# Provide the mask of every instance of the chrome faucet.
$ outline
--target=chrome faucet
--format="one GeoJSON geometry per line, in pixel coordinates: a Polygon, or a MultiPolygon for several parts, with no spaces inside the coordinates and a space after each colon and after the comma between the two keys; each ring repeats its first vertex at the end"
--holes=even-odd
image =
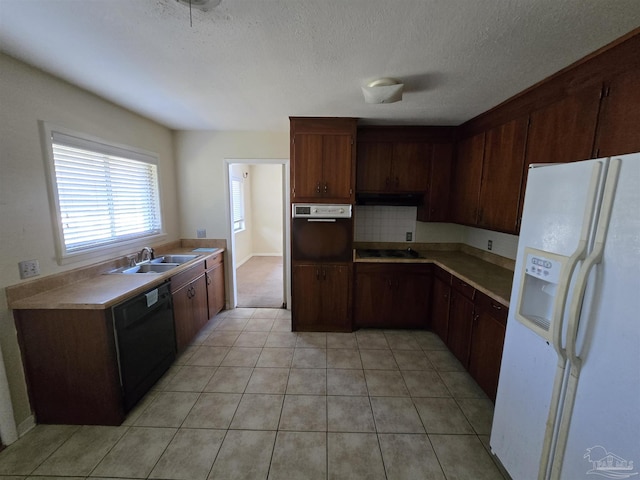
{"type": "Polygon", "coordinates": [[[141,251],[140,251],[138,255],[140,263],[141,262],[147,260],[152,260],[156,257],[154,257],[154,252],[153,248],[149,247],[143,247],[141,251]]]}

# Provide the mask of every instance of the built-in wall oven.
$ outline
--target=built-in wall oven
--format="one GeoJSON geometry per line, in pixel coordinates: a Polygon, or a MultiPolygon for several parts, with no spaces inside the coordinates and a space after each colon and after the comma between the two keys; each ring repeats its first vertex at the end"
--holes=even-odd
{"type": "Polygon", "coordinates": [[[320,261],[327,262],[348,262],[352,260],[352,243],[353,231],[352,208],[350,204],[299,204],[292,204],[292,261],[297,262],[316,262],[320,261]]]}

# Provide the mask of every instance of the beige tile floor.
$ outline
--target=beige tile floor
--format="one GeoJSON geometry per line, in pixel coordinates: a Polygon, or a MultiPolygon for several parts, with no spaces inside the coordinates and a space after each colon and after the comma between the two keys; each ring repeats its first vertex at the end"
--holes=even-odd
{"type": "Polygon", "coordinates": [[[435,335],[422,331],[359,331],[352,334],[290,333],[290,317],[285,310],[248,308],[223,312],[209,322],[198,337],[119,427],[40,425],[0,454],[0,479],[88,478],[93,479],[266,479],[270,480],[405,479],[503,479],[487,450],[493,405],[435,335]]]}

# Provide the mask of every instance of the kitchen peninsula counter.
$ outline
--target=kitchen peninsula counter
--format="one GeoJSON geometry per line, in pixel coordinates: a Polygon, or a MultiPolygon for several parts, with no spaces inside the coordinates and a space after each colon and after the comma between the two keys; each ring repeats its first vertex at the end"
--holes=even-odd
{"type": "MultiPolygon", "coordinates": [[[[382,246],[367,244],[360,247],[356,244],[353,257],[355,263],[400,263],[405,264],[432,263],[442,268],[498,302],[508,307],[509,303],[513,279],[513,270],[505,267],[511,265],[511,260],[478,251],[489,258],[498,257],[496,261],[501,263],[501,265],[485,260],[463,250],[450,250],[430,249],[426,246],[414,244],[410,246],[419,254],[419,258],[389,258],[385,257],[363,258],[358,254],[359,249],[378,248],[386,248],[407,249],[407,244],[386,245],[382,246]]],[[[475,249],[465,248],[465,250],[472,251],[475,249]]]]}

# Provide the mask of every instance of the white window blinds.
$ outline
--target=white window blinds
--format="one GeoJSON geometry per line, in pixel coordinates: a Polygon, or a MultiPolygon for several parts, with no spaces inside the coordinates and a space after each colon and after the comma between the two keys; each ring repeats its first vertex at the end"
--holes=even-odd
{"type": "Polygon", "coordinates": [[[243,195],[242,180],[234,177],[232,180],[232,192],[233,214],[233,222],[234,232],[244,230],[245,226],[244,209],[244,202],[243,195]]]}
{"type": "Polygon", "coordinates": [[[151,155],[57,132],[52,132],[53,167],[55,178],[54,187],[64,250],[63,255],[100,247],[160,233],[162,229],[157,178],[157,159],[151,155]]]}

